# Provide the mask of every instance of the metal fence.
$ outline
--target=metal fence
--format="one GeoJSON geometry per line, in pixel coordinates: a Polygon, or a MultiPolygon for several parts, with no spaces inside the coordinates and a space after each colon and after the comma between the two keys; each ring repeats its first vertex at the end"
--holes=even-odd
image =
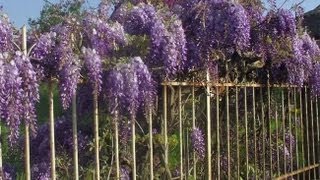
{"type": "Polygon", "coordinates": [[[175,178],[180,179],[248,179],[285,179],[289,178],[298,179],[316,179],[320,177],[319,161],[320,157],[319,128],[319,103],[317,97],[313,97],[307,87],[297,87],[281,85],[275,85],[245,84],[241,85],[229,84],[222,84],[175,82],[165,82],[163,86],[163,119],[164,156],[167,163],[173,149],[167,139],[174,134],[179,133],[179,170],[175,178]],[[202,160],[197,157],[192,149],[190,138],[190,132],[194,127],[198,127],[205,132],[206,146],[206,157],[202,160]]]}
{"type": "MultiPolygon", "coordinates": [[[[146,112],[143,117],[137,116],[137,121],[130,124],[131,139],[125,147],[120,142],[120,121],[116,119],[110,122],[113,139],[112,145],[108,146],[112,152],[112,160],[108,161],[109,177],[100,174],[100,162],[105,161],[99,156],[100,144],[94,141],[95,164],[91,179],[125,179],[122,171],[124,162],[129,167],[130,179],[320,179],[320,165],[319,98],[313,96],[308,87],[299,87],[279,85],[244,84],[189,82],[162,82],[162,95],[157,99],[155,108],[146,112]],[[204,131],[204,158],[199,157],[194,150],[191,133],[196,127],[204,131]],[[129,159],[122,158],[124,154],[131,154],[129,159]]],[[[75,132],[74,139],[73,173],[75,179],[84,178],[79,176],[77,140],[77,135],[75,132]]],[[[26,179],[30,178],[30,159],[29,155],[30,151],[27,147],[25,156],[26,170],[26,179]]],[[[99,113],[95,107],[94,118],[94,128],[95,138],[99,137],[98,130],[98,117],[99,113]]],[[[73,132],[77,131],[75,97],[73,103],[73,132]]],[[[53,143],[50,147],[52,165],[56,161],[53,143]]],[[[53,180],[57,172],[52,167],[53,180]]],[[[53,134],[49,136],[54,141],[53,134]]],[[[26,137],[26,144],[30,144],[26,137]]],[[[119,115],[116,111],[115,118],[119,115]]]]}

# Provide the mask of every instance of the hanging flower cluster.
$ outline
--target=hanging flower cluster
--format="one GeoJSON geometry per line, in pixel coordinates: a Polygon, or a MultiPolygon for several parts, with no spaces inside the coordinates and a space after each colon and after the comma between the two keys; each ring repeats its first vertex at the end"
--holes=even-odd
{"type": "Polygon", "coordinates": [[[39,99],[38,81],[34,67],[31,64],[30,59],[21,52],[14,49],[15,45],[14,44],[16,40],[13,33],[14,29],[6,15],[1,12],[0,23],[0,87],[0,110],[1,120],[10,128],[9,136],[10,144],[13,145],[19,137],[19,128],[22,120],[29,125],[34,134],[36,130],[36,115],[35,106],[39,99]]]}

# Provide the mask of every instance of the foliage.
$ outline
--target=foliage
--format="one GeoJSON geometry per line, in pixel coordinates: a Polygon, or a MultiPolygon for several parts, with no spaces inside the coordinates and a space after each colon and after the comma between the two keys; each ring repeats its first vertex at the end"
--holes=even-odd
{"type": "MultiPolygon", "coordinates": [[[[313,96],[319,96],[320,90],[319,68],[320,50],[316,43],[303,29],[297,20],[302,15],[289,10],[276,7],[276,3],[271,2],[271,9],[263,8],[261,1],[242,1],[238,2],[222,0],[150,1],[122,1],[102,2],[97,9],[88,10],[83,7],[84,2],[77,0],[66,0],[54,5],[47,1],[39,19],[29,21],[32,30],[27,43],[31,45],[27,57],[16,46],[21,32],[15,30],[6,15],[2,13],[0,19],[0,112],[2,120],[11,129],[8,133],[12,145],[18,140],[19,128],[22,118],[36,130],[36,104],[40,98],[41,107],[44,100],[39,97],[39,85],[44,92],[48,83],[58,86],[61,105],[67,115],[73,96],[78,92],[78,111],[82,114],[81,118],[88,123],[92,116],[92,112],[87,110],[92,107],[92,95],[99,95],[99,112],[108,126],[100,127],[105,142],[101,142],[102,162],[102,172],[105,177],[114,176],[112,159],[114,154],[113,150],[105,150],[114,139],[112,126],[119,121],[121,149],[121,171],[123,176],[127,177],[131,170],[131,155],[129,139],[132,135],[130,127],[133,122],[141,127],[137,131],[139,150],[139,164],[147,160],[149,151],[144,143],[151,132],[145,130],[148,124],[147,118],[149,112],[161,113],[162,109],[157,106],[164,101],[160,96],[161,82],[168,80],[188,81],[192,79],[203,82],[208,68],[212,82],[245,83],[252,82],[264,84],[286,84],[298,86],[310,85],[313,96]]],[[[48,176],[50,168],[48,154],[48,124],[43,124],[39,129],[32,146],[33,176],[48,176]]],[[[58,120],[56,125],[58,149],[58,165],[62,176],[69,177],[72,144],[71,127],[66,120],[58,120]]],[[[156,170],[156,176],[172,177],[175,168],[179,164],[175,126],[173,122],[169,130],[173,135],[169,137],[173,156],[165,168],[156,170]]],[[[200,120],[199,127],[192,130],[193,148],[201,160],[205,157],[204,137],[201,130],[205,122],[200,120]]],[[[162,135],[156,134],[155,150],[156,164],[164,164],[162,153],[164,144],[162,135]]],[[[288,148],[286,144],[291,143],[296,139],[283,128],[283,132],[287,135],[285,141],[273,146],[281,146],[281,151],[285,153],[288,148]]],[[[83,176],[91,170],[93,161],[79,163],[84,170],[83,176]]],[[[221,154],[221,169],[226,170],[226,151],[221,154]]],[[[173,110],[177,109],[175,101],[176,94],[172,93],[170,103],[173,110]]],[[[162,130],[159,116],[153,128],[162,130]]],[[[138,165],[142,175],[147,173],[143,165],[138,165]]],[[[259,173],[260,170],[250,166],[250,173],[259,173]]],[[[259,139],[265,139],[264,135],[259,134],[259,139]]],[[[272,130],[276,126],[270,121],[272,130]]],[[[205,93],[198,91],[200,97],[205,93]]],[[[191,131],[190,124],[185,125],[191,131]]],[[[226,95],[222,91],[221,98],[226,95]]],[[[46,116],[41,111],[40,116],[46,116]]],[[[87,141],[85,133],[83,140],[87,141]]],[[[172,112],[171,119],[175,120],[172,112]]],[[[184,96],[189,92],[183,92],[184,96]]],[[[243,146],[240,152],[244,152],[243,146]]],[[[240,132],[244,132],[243,127],[240,132]]]]}

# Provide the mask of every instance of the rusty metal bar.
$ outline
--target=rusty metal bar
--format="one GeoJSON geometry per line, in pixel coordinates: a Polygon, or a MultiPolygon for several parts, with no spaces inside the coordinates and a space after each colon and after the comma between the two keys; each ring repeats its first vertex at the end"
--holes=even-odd
{"type": "Polygon", "coordinates": [[[228,161],[227,159],[228,165],[228,179],[232,178],[231,177],[231,165],[230,167],[231,158],[230,141],[230,120],[229,103],[229,87],[226,87],[226,107],[227,123],[227,157],[228,161]]]}
{"type": "MultiPolygon", "coordinates": [[[[320,129],[319,124],[319,111],[318,100],[318,96],[316,96],[315,100],[316,98],[316,121],[317,137],[317,156],[318,154],[317,158],[318,156],[317,162],[320,163],[320,156],[319,158],[320,152],[320,138],[319,127],[320,129]]],[[[318,174],[320,177],[320,168],[318,168],[318,174]]]]}
{"type": "MultiPolygon", "coordinates": [[[[120,153],[119,146],[119,128],[118,124],[119,120],[118,115],[118,110],[116,110],[115,113],[115,118],[114,122],[115,128],[115,148],[116,164],[116,179],[120,179],[120,164],[119,151],[120,153]]],[[[115,99],[117,105],[117,98],[116,100],[115,99]]]]}
{"type": "MultiPolygon", "coordinates": [[[[296,156],[296,167],[298,170],[299,166],[299,150],[298,135],[298,124],[297,120],[298,122],[297,115],[297,91],[295,87],[294,89],[294,114],[295,130],[295,138],[296,136],[295,140],[296,138],[295,142],[296,156]]],[[[299,180],[299,177],[298,178],[299,180]]]]}
{"type": "MultiPolygon", "coordinates": [[[[192,86],[192,128],[195,129],[196,127],[196,123],[195,108],[195,86],[192,86]]],[[[194,180],[196,180],[197,176],[196,165],[196,154],[194,150],[193,152],[193,174],[194,180]]]]}
{"type": "Polygon", "coordinates": [[[276,144],[277,160],[277,175],[280,175],[280,161],[279,146],[279,127],[278,114],[277,105],[276,107],[275,115],[276,127],[276,144]]]}
{"type": "Polygon", "coordinates": [[[3,144],[2,136],[3,138],[2,131],[2,127],[0,122],[0,177],[3,177],[4,175],[3,169],[3,165],[2,150],[2,142],[3,144]]]}
{"type": "Polygon", "coordinates": [[[286,179],[295,175],[297,175],[308,171],[315,168],[319,167],[319,164],[315,164],[315,165],[308,166],[295,171],[291,172],[287,174],[285,174],[281,176],[276,178],[276,180],[279,180],[286,179]]]}
{"type": "Polygon", "coordinates": [[[217,137],[217,179],[220,180],[221,175],[220,166],[220,116],[219,109],[220,105],[218,104],[220,104],[219,97],[219,90],[217,86],[216,89],[216,117],[217,125],[216,129],[217,137]]]}
{"type": "MultiPolygon", "coordinates": [[[[310,93],[310,108],[311,114],[310,112],[311,116],[311,130],[312,146],[312,157],[313,161],[312,164],[316,164],[315,157],[316,156],[315,151],[314,135],[314,117],[313,104],[313,100],[311,96],[311,91],[310,93]]],[[[312,169],[314,170],[313,176],[314,174],[314,179],[316,179],[316,169],[312,169]]]]}
{"type": "Polygon", "coordinates": [[[285,133],[285,112],[284,97],[284,93],[283,89],[281,89],[281,93],[282,109],[282,115],[283,131],[283,150],[284,166],[284,173],[288,172],[286,171],[287,167],[285,166],[287,166],[286,161],[285,146],[286,148],[285,133]]]}
{"type": "Polygon", "coordinates": [[[131,128],[132,136],[131,134],[132,138],[132,179],[135,180],[136,180],[137,176],[136,165],[137,167],[136,162],[136,135],[135,131],[136,133],[135,127],[136,129],[135,124],[136,124],[135,122],[135,118],[131,118],[131,128]]]}
{"type": "Polygon", "coordinates": [[[236,100],[235,104],[236,108],[235,106],[236,110],[235,108],[236,114],[236,133],[237,149],[237,177],[240,178],[240,147],[239,140],[240,142],[239,135],[239,103],[238,105],[239,101],[238,92],[238,87],[236,87],[236,98],[235,96],[236,100]]]}
{"type": "Polygon", "coordinates": [[[266,162],[265,158],[266,154],[265,149],[265,125],[264,108],[263,95],[263,91],[261,86],[260,89],[260,96],[261,112],[262,128],[262,137],[263,135],[262,142],[262,149],[263,153],[262,151],[263,165],[263,179],[267,178],[266,177],[266,162]]]}
{"type": "MultiPolygon", "coordinates": [[[[312,165],[310,163],[310,150],[309,146],[310,148],[309,139],[309,124],[308,126],[309,121],[308,114],[309,114],[308,109],[308,95],[307,91],[308,91],[307,87],[305,85],[305,111],[306,121],[305,119],[306,123],[306,133],[307,149],[307,164],[308,166],[312,165]]],[[[311,179],[310,173],[308,173],[308,178],[311,179]]]]}
{"type": "Polygon", "coordinates": [[[272,161],[272,136],[271,132],[272,134],[271,119],[271,97],[270,86],[268,86],[267,89],[268,106],[268,119],[269,123],[268,121],[269,129],[269,150],[270,156],[269,154],[270,159],[269,157],[270,169],[270,173],[271,179],[273,174],[272,166],[273,168],[272,161]]]}
{"type": "Polygon", "coordinates": [[[248,155],[249,153],[248,140],[249,142],[248,137],[248,117],[247,102],[247,89],[248,88],[244,87],[244,91],[245,105],[245,132],[246,144],[245,142],[246,150],[246,179],[249,179],[249,157],[248,155]]]}
{"type": "MultiPolygon", "coordinates": [[[[212,170],[211,163],[211,95],[209,94],[210,92],[210,84],[208,84],[206,88],[207,92],[206,100],[207,106],[207,177],[208,179],[212,179],[212,175],[211,170],[212,170]]],[[[207,71],[207,82],[210,82],[210,74],[208,68],[207,71]]]]}
{"type": "MultiPolygon", "coordinates": [[[[258,166],[257,165],[257,137],[256,130],[257,132],[256,117],[256,108],[255,91],[255,87],[252,87],[252,94],[253,110],[253,122],[254,130],[253,128],[254,132],[254,167],[256,170],[258,166]]],[[[256,173],[255,172],[255,176],[256,180],[258,178],[258,174],[256,173]]]]}
{"type": "Polygon", "coordinates": [[[164,160],[166,165],[168,165],[168,152],[169,154],[168,148],[169,150],[168,143],[168,137],[167,120],[167,85],[164,85],[163,90],[163,107],[164,115],[163,119],[164,119],[163,123],[165,124],[163,124],[164,128],[163,126],[164,142],[164,160]]]}
{"type": "Polygon", "coordinates": [[[153,113],[152,114],[152,109],[153,108],[149,107],[149,134],[149,140],[150,156],[150,180],[153,180],[154,179],[153,164],[153,125],[152,121],[153,121],[152,117],[153,113]]]}
{"type": "MultiPolygon", "coordinates": [[[[161,85],[180,86],[187,86],[204,87],[208,86],[217,87],[266,87],[269,86],[264,84],[250,83],[237,84],[233,83],[220,83],[204,82],[184,82],[168,81],[164,81],[166,82],[162,82],[161,85]]],[[[298,87],[298,86],[286,84],[270,84],[270,87],[280,87],[284,88],[293,87],[298,87]]]]}
{"type": "MultiPolygon", "coordinates": [[[[303,119],[303,106],[302,93],[302,89],[301,87],[299,92],[300,106],[300,111],[301,111],[300,115],[300,119],[301,133],[302,131],[301,136],[302,136],[301,138],[302,144],[301,142],[301,147],[302,149],[301,150],[303,159],[302,162],[302,166],[305,166],[306,164],[305,159],[304,144],[304,127],[303,122],[304,124],[303,119]]],[[[303,172],[303,179],[305,179],[305,172],[303,172]]]]}
{"type": "MultiPolygon", "coordinates": [[[[288,100],[287,99],[288,107],[288,121],[289,125],[288,128],[288,132],[291,139],[292,132],[291,130],[292,126],[292,122],[291,109],[291,100],[290,102],[291,96],[290,90],[289,88],[287,92],[288,98],[287,96],[288,100]]],[[[292,158],[293,154],[293,149],[291,141],[289,142],[289,146],[290,162],[290,171],[293,171],[293,156],[292,158]]]]}
{"type": "Polygon", "coordinates": [[[178,101],[179,111],[179,137],[180,153],[180,179],[182,180],[184,176],[183,171],[183,139],[182,135],[183,137],[182,120],[182,99],[181,86],[179,86],[178,91],[179,103],[178,101]]]}

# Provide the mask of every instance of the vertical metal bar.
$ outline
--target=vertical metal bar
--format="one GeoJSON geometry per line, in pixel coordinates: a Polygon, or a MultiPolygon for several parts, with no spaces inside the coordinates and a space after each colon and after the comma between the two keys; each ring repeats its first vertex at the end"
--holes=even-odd
{"type": "Polygon", "coordinates": [[[52,80],[50,80],[49,85],[49,116],[50,140],[50,144],[51,166],[51,179],[54,180],[56,179],[56,171],[55,154],[55,145],[54,128],[54,111],[53,94],[53,84],[52,80]]]}
{"type": "Polygon", "coordinates": [[[216,117],[217,125],[216,129],[217,137],[217,179],[220,180],[221,175],[220,166],[220,112],[219,114],[220,108],[219,110],[220,106],[219,91],[218,87],[216,87],[216,117]]]}
{"type": "MultiPolygon", "coordinates": [[[[296,149],[295,147],[296,151],[296,168],[299,169],[299,150],[298,135],[298,124],[297,120],[298,122],[297,115],[298,115],[297,112],[297,90],[298,89],[294,88],[294,114],[295,130],[295,136],[296,138],[295,143],[296,149]]],[[[299,180],[299,175],[298,178],[299,180]]]]}
{"type": "MultiPolygon", "coordinates": [[[[307,95],[308,93],[307,92],[308,90],[306,86],[305,87],[305,113],[306,121],[305,119],[306,123],[306,133],[307,149],[307,164],[309,167],[310,163],[310,152],[309,137],[309,127],[308,122],[309,124],[308,120],[309,122],[308,118],[309,120],[308,115],[308,95],[307,95]]],[[[311,179],[310,173],[308,171],[308,178],[311,179]]]]}
{"type": "Polygon", "coordinates": [[[268,112],[269,134],[269,150],[270,156],[269,154],[270,160],[269,158],[270,164],[270,177],[272,178],[273,173],[273,169],[271,168],[273,168],[272,155],[273,154],[272,151],[272,129],[271,124],[272,126],[271,117],[271,96],[269,80],[268,81],[267,93],[268,99],[268,112]]]}
{"type": "MultiPolygon", "coordinates": [[[[288,95],[287,99],[288,97],[288,120],[289,124],[288,129],[289,132],[288,132],[291,139],[292,131],[291,132],[292,124],[291,109],[291,100],[290,102],[291,97],[290,93],[290,89],[288,87],[287,95],[288,95]]],[[[290,139],[289,145],[290,161],[290,170],[292,173],[293,169],[293,149],[292,144],[290,139]]]]}
{"type": "Polygon", "coordinates": [[[246,145],[245,143],[246,147],[246,179],[249,179],[249,158],[248,153],[249,155],[248,139],[248,117],[247,102],[247,87],[244,87],[244,91],[245,105],[245,131],[246,145]]]}
{"type": "Polygon", "coordinates": [[[284,95],[284,91],[285,90],[281,89],[281,99],[282,109],[281,107],[282,111],[282,122],[283,138],[283,153],[284,165],[283,169],[284,167],[284,171],[285,175],[287,171],[286,156],[285,151],[286,146],[285,135],[286,132],[284,131],[286,131],[285,126],[286,128],[285,119],[286,119],[285,114],[284,95]]]}
{"type": "Polygon", "coordinates": [[[99,122],[98,105],[98,95],[95,91],[93,94],[94,112],[94,128],[95,146],[95,174],[96,180],[100,180],[100,173],[99,150],[99,122]]]}
{"type": "Polygon", "coordinates": [[[4,177],[3,167],[2,156],[2,147],[3,137],[1,129],[2,131],[1,127],[2,128],[1,124],[0,123],[0,177],[4,177]]]}
{"type": "Polygon", "coordinates": [[[239,137],[239,107],[238,102],[239,104],[238,91],[238,87],[236,87],[236,103],[235,101],[236,108],[235,106],[236,114],[236,133],[237,149],[237,179],[241,178],[240,177],[240,152],[239,148],[240,150],[239,137]]]}
{"type": "Polygon", "coordinates": [[[265,153],[266,153],[265,150],[265,126],[264,111],[263,94],[263,90],[262,88],[264,87],[260,87],[260,96],[261,112],[262,128],[262,135],[263,133],[262,142],[262,149],[263,153],[262,151],[263,163],[263,179],[267,178],[266,177],[266,168],[265,153]]]}
{"type": "Polygon", "coordinates": [[[79,179],[78,160],[78,142],[77,125],[77,117],[76,100],[76,93],[75,93],[72,98],[72,122],[73,140],[73,157],[74,175],[74,179],[77,180],[79,179]]]}
{"type": "MultiPolygon", "coordinates": [[[[189,164],[190,160],[189,155],[189,151],[188,146],[189,148],[189,143],[188,128],[186,127],[189,127],[187,122],[186,118],[183,118],[183,126],[184,138],[183,136],[184,141],[183,145],[185,146],[183,146],[184,152],[184,172],[185,176],[184,176],[186,180],[190,179],[189,178],[189,168],[190,170],[189,164]]],[[[183,114],[185,114],[184,111],[185,113],[184,109],[184,105],[182,110],[183,114]]]]}
{"type": "Polygon", "coordinates": [[[149,112],[149,137],[150,135],[149,139],[150,153],[150,180],[153,180],[154,176],[153,167],[153,125],[152,120],[153,122],[152,115],[152,108],[150,107],[148,108],[149,112]]]}
{"type": "MultiPolygon", "coordinates": [[[[195,129],[196,127],[196,123],[195,108],[195,88],[193,84],[192,89],[192,128],[195,129]]],[[[196,168],[196,154],[194,150],[193,152],[193,174],[194,180],[196,180],[197,173],[196,168]]],[[[194,83],[194,78],[193,81],[194,83]]]]}
{"type": "MultiPolygon", "coordinates": [[[[31,179],[30,162],[30,139],[29,126],[28,122],[25,122],[25,172],[26,180],[30,180],[31,179]]],[[[27,55],[27,35],[26,28],[25,24],[22,28],[22,47],[23,53],[26,57],[27,55]]]]}
{"type": "MultiPolygon", "coordinates": [[[[211,165],[211,98],[210,94],[208,94],[207,95],[206,99],[207,107],[207,178],[210,180],[212,179],[212,175],[211,170],[212,170],[211,165]]],[[[208,93],[210,92],[210,84],[209,86],[210,78],[210,74],[208,68],[207,71],[207,84],[208,82],[206,89],[208,93]]]]}
{"type": "Polygon", "coordinates": [[[276,126],[276,144],[277,160],[277,176],[281,175],[280,174],[280,161],[279,146],[279,126],[278,115],[278,111],[276,106],[275,116],[276,126]]]}
{"type": "MultiPolygon", "coordinates": [[[[299,92],[300,106],[300,111],[301,111],[300,115],[300,119],[301,133],[301,137],[302,135],[301,139],[302,143],[301,141],[301,148],[302,148],[301,150],[303,159],[302,160],[302,164],[301,162],[302,167],[306,165],[305,159],[304,144],[304,127],[303,122],[304,124],[303,113],[303,106],[302,93],[302,89],[301,87],[299,92]]],[[[303,172],[302,175],[303,175],[303,179],[305,179],[305,172],[303,172]]]]}
{"type": "Polygon", "coordinates": [[[228,165],[228,179],[231,179],[231,170],[230,166],[231,158],[230,141],[230,120],[229,103],[229,87],[226,87],[226,105],[227,121],[227,155],[228,161],[227,159],[228,165]]]}
{"type": "Polygon", "coordinates": [[[168,165],[168,148],[169,150],[168,143],[168,136],[167,132],[168,134],[167,123],[167,85],[164,85],[163,90],[163,98],[164,98],[163,102],[164,116],[164,142],[165,148],[164,152],[165,157],[164,161],[165,159],[165,164],[168,165]]]}
{"type": "Polygon", "coordinates": [[[115,111],[114,126],[115,124],[115,148],[116,164],[116,178],[117,180],[120,179],[120,164],[119,151],[120,153],[119,146],[119,125],[118,127],[119,120],[118,103],[118,99],[115,99],[116,104],[115,111]]]}
{"type": "MultiPolygon", "coordinates": [[[[315,161],[315,155],[316,157],[315,150],[314,135],[314,114],[313,107],[314,103],[313,105],[313,100],[311,96],[311,91],[309,95],[310,103],[311,119],[311,130],[312,146],[312,156],[313,162],[312,161],[313,165],[312,163],[313,166],[316,162],[315,161]]],[[[313,172],[314,178],[315,180],[316,178],[316,168],[313,168],[314,174],[313,172]]]]}
{"type": "Polygon", "coordinates": [[[179,100],[178,104],[179,108],[179,137],[180,153],[180,179],[182,180],[184,176],[183,171],[183,140],[182,135],[183,137],[182,120],[182,102],[181,95],[182,97],[181,90],[181,86],[179,86],[178,91],[179,100]]]}
{"type": "Polygon", "coordinates": [[[137,175],[136,166],[136,138],[135,131],[136,133],[135,126],[135,118],[131,118],[131,123],[132,127],[131,125],[132,131],[132,161],[133,159],[132,166],[133,164],[132,169],[132,179],[135,180],[136,180],[137,175]]]}
{"type": "MultiPolygon", "coordinates": [[[[255,91],[255,87],[252,87],[252,94],[253,110],[253,123],[254,129],[253,127],[254,135],[254,167],[255,169],[259,168],[257,166],[257,137],[256,130],[257,132],[256,117],[256,108],[255,91]]],[[[258,173],[255,172],[255,179],[258,179],[258,173]]]]}
{"type": "MultiPolygon", "coordinates": [[[[319,162],[320,158],[319,159],[320,151],[320,140],[319,127],[320,129],[319,124],[319,111],[318,100],[318,96],[316,96],[316,121],[317,137],[317,146],[316,144],[317,150],[317,154],[318,160],[317,158],[317,163],[320,163],[320,160],[319,162]]],[[[319,173],[318,171],[319,178],[320,176],[320,168],[318,167],[319,173]]]]}

